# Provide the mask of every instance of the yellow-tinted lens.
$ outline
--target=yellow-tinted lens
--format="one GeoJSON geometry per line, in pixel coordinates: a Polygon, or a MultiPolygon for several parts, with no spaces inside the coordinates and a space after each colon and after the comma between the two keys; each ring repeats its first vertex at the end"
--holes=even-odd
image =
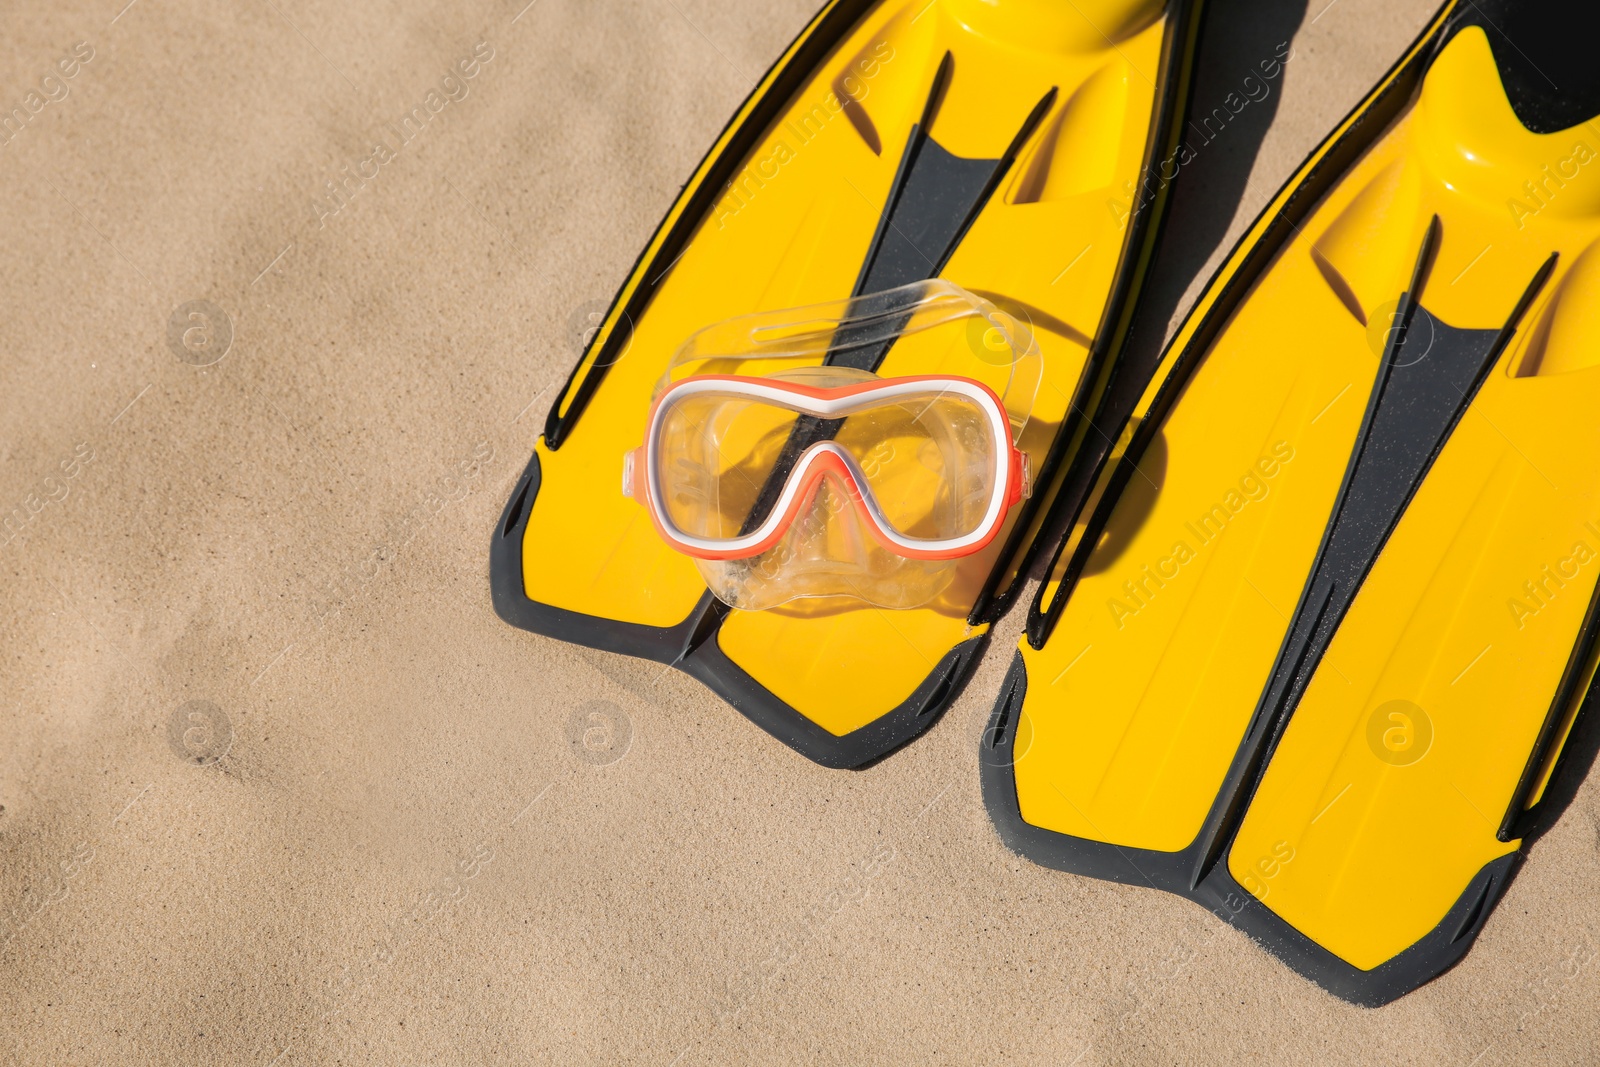
{"type": "Polygon", "coordinates": [[[946,393],[918,397],[859,413],[846,419],[837,440],[853,454],[867,479],[866,490],[873,496],[889,525],[904,536],[924,540],[940,540],[966,536],[979,528],[995,492],[996,450],[1003,445],[995,440],[993,425],[985,410],[967,397],[946,393]]]}
{"type": "Polygon", "coordinates": [[[713,394],[687,397],[666,413],[657,440],[660,485],[665,512],[677,528],[695,537],[723,539],[738,537],[749,522],[759,523],[766,517],[750,515],[771,475],[798,418],[795,412],[773,405],[713,394]]]}

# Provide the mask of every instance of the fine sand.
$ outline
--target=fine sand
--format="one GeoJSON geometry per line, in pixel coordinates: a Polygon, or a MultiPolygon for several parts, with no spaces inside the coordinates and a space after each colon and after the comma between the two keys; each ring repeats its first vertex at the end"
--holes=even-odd
{"type": "MultiPolygon", "coordinates": [[[[923,739],[865,772],[813,767],[678,673],[516,631],[493,615],[487,581],[487,537],[573,359],[587,312],[608,300],[707,145],[821,0],[492,0],[31,2],[0,13],[0,110],[29,116],[0,150],[0,506],[27,519],[0,549],[0,1062],[22,1064],[581,1064],[595,1063],[1480,1064],[1593,1062],[1600,1043],[1597,800],[1588,786],[1541,841],[1465,963],[1421,991],[1375,1012],[1338,1003],[1191,902],[1037,868],[1003,849],[981,804],[975,749],[1022,618],[1014,611],[963,697],[923,739]],[[404,141],[388,126],[420,107],[404,141]]],[[[1181,192],[1139,359],[1147,360],[1228,243],[1431,16],[1435,0],[1216,0],[1221,25],[1196,102],[1209,110],[1286,36],[1297,49],[1277,89],[1206,151],[1211,178],[1181,192]]]]}

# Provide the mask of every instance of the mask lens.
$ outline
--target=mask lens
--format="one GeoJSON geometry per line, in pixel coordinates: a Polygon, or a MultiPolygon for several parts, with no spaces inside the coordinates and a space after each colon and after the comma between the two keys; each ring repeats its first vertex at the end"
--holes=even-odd
{"type": "Polygon", "coordinates": [[[681,531],[697,538],[733,539],[766,517],[752,514],[759,500],[768,511],[772,503],[761,492],[769,481],[799,418],[795,412],[773,405],[714,393],[686,396],[664,413],[657,442],[658,475],[662,503],[668,519],[681,531]]]}
{"type": "Polygon", "coordinates": [[[916,540],[937,541],[967,536],[978,529],[989,510],[995,491],[996,451],[998,446],[991,418],[976,401],[957,393],[943,392],[917,396],[862,412],[847,419],[837,441],[852,452],[866,479],[865,488],[878,505],[887,523],[899,534],[916,540]]]}

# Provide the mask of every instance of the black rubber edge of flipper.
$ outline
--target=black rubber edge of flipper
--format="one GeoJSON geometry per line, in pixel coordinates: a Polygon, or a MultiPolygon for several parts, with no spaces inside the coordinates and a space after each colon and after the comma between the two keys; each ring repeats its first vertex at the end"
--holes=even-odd
{"type": "Polygon", "coordinates": [[[723,652],[715,640],[705,642],[681,665],[686,672],[706,684],[762,729],[818,764],[833,769],[861,769],[914,740],[933,725],[963,689],[987,647],[987,633],[964,640],[948,651],[905,701],[886,714],[843,736],[829,733],[761,685],[723,652]]]}
{"type": "Polygon", "coordinates": [[[523,582],[522,549],[526,526],[542,478],[539,456],[535,452],[511,493],[492,538],[490,552],[490,581],[493,606],[501,619],[515,627],[593,648],[669,663],[680,658],[703,616],[704,601],[688,618],[673,626],[661,627],[625,623],[550,606],[528,598],[523,582]]]}
{"type": "Polygon", "coordinates": [[[1543,802],[1530,804],[1553,754],[1557,762],[1550,775],[1552,781],[1560,768],[1561,752],[1557,750],[1576,729],[1580,718],[1588,711],[1600,692],[1600,671],[1593,675],[1569,726],[1567,719],[1592,664],[1596,643],[1600,638],[1600,584],[1596,584],[1579,631],[1579,635],[1538,735],[1501,822],[1497,838],[1504,843],[1523,837],[1536,820],[1543,802]]]}
{"type": "Polygon", "coordinates": [[[1195,896],[1196,901],[1244,932],[1280,960],[1333,995],[1360,1007],[1382,1007],[1431,981],[1461,962],[1520,866],[1521,854],[1511,853],[1495,859],[1479,870],[1437,926],[1401,953],[1370,971],[1355,967],[1307,937],[1250,894],[1232,878],[1209,879],[1195,896]]]}
{"type": "Polygon", "coordinates": [[[980,783],[984,801],[999,836],[1010,850],[1043,866],[1104,880],[1169,890],[1181,880],[1181,869],[1158,862],[1152,866],[1142,862],[1139,850],[1129,851],[1107,843],[1073,837],[1030,824],[1021,815],[1013,767],[1020,757],[1015,752],[1016,729],[1028,688],[1026,664],[1020,651],[1015,653],[980,745],[980,783]]]}
{"type": "Polygon", "coordinates": [[[1451,969],[1465,955],[1514,875],[1522,857],[1516,852],[1497,858],[1481,868],[1435,928],[1397,956],[1369,971],[1353,966],[1304,935],[1250,894],[1219,864],[1199,886],[1191,886],[1189,876],[1199,850],[1194,846],[1177,853],[1130,848],[1055,832],[1028,823],[1021,814],[1012,767],[1021,758],[1015,753],[1016,725],[1029,685],[1024,659],[1019,651],[1008,673],[980,745],[980,780],[985,806],[1001,840],[1012,852],[1041,866],[1088,877],[1170,892],[1190,899],[1243,932],[1278,959],[1331,994],[1358,1006],[1377,1007],[1393,1001],[1451,969]]]}
{"type": "MultiPolygon", "coordinates": [[[[1590,682],[1568,730],[1557,733],[1541,746],[1536,746],[1534,755],[1542,764],[1554,758],[1548,781],[1538,800],[1529,804],[1519,790],[1520,805],[1515,802],[1507,814],[1512,817],[1510,838],[1523,840],[1525,848],[1550,828],[1571,803],[1600,754],[1600,672],[1590,682]]],[[[1593,657],[1600,634],[1590,633],[1588,652],[1593,657]]],[[[1595,600],[1600,603],[1600,586],[1596,587],[1595,600]]]]}

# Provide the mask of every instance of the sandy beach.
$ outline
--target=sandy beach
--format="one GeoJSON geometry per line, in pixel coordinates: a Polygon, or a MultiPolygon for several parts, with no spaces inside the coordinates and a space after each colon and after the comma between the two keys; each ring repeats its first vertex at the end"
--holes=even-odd
{"type": "MultiPolygon", "coordinates": [[[[1055,1064],[1570,1064],[1596,1061],[1600,1027],[1600,800],[1591,781],[1542,839],[1463,964],[1379,1011],[1338,1002],[1197,906],[1162,893],[1055,873],[1011,855],[993,832],[979,793],[977,745],[1025,614],[1012,611],[963,697],[925,737],[863,772],[814,767],[682,674],[511,629],[491,610],[488,537],[582,343],[708,144],[821,0],[524,0],[200,3],[195,0],[29,0],[0,13],[0,107],[25,117],[0,128],[0,512],[0,894],[0,1064],[1055,1064]]],[[[1146,366],[1223,254],[1303,158],[1398,57],[1435,11],[1434,0],[1215,0],[1194,104],[1207,111],[1281,44],[1293,51],[1277,84],[1201,151],[1195,175],[1180,184],[1132,359],[1146,366]]]]}

